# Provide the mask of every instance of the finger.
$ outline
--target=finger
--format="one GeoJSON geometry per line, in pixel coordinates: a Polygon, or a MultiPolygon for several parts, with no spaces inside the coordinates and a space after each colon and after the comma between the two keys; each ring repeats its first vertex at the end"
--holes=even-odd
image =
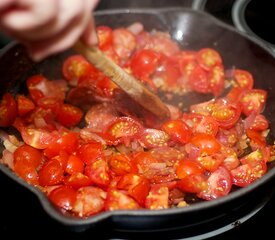
{"type": "Polygon", "coordinates": [[[79,38],[81,34],[84,30],[85,25],[83,23],[83,19],[77,19],[79,20],[73,22],[64,30],[60,33],[53,37],[52,38],[36,42],[31,43],[29,46],[29,51],[31,55],[31,56],[35,61],[39,61],[46,57],[56,53],[61,52],[73,46],[73,45],[79,38]]]}
{"type": "Polygon", "coordinates": [[[1,11],[5,10],[11,6],[15,3],[15,0],[1,0],[0,3],[0,11],[1,11]]]}
{"type": "Polygon", "coordinates": [[[58,9],[57,0],[18,0],[11,10],[4,13],[1,19],[1,25],[6,28],[10,29],[12,31],[22,32],[41,27],[54,19],[57,14],[58,9]]]}

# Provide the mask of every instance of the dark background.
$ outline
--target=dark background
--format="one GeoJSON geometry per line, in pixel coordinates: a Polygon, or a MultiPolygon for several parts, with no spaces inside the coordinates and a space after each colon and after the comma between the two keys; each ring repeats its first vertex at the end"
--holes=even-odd
{"type": "MultiPolygon", "coordinates": [[[[139,239],[133,235],[117,233],[109,229],[99,228],[95,230],[91,230],[79,233],[74,232],[70,229],[66,228],[49,217],[42,208],[36,196],[10,179],[2,173],[0,173],[0,182],[1,186],[0,199],[0,239],[9,239],[19,235],[19,237],[24,239],[29,238],[55,237],[59,236],[63,239],[139,239]]],[[[251,218],[231,230],[217,236],[210,238],[214,240],[228,240],[244,238],[245,239],[254,238],[267,239],[274,239],[274,231],[273,229],[275,217],[275,197],[273,196],[261,210],[251,218]]],[[[171,6],[190,7],[195,2],[191,0],[160,0],[156,1],[150,0],[101,0],[96,10],[116,8],[161,7],[171,6]]],[[[231,8],[234,1],[230,0],[224,0],[220,1],[214,0],[201,1],[204,10],[212,14],[226,23],[233,25],[231,17],[231,8]]],[[[149,234],[143,238],[145,239],[181,239],[180,232],[174,232],[149,234]]],[[[10,40],[10,39],[0,34],[0,48],[4,47],[10,40]]]]}

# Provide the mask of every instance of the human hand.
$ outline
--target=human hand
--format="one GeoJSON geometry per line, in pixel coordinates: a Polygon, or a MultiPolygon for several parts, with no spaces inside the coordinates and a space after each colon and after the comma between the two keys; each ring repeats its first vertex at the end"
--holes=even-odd
{"type": "Polygon", "coordinates": [[[65,50],[73,46],[80,37],[84,43],[89,46],[95,45],[97,43],[97,39],[92,12],[95,8],[99,0],[83,0],[79,1],[75,0],[1,0],[0,5],[0,29],[9,36],[24,44],[27,48],[32,58],[37,61],[51,55],[65,50]]]}

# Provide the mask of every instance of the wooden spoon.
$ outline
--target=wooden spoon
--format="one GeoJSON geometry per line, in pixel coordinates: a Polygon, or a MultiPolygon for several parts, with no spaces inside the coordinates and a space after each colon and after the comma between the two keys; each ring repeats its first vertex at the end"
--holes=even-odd
{"type": "Polygon", "coordinates": [[[88,47],[81,42],[79,40],[74,46],[75,51],[83,55],[86,59],[107,76],[125,92],[136,102],[140,104],[141,106],[155,115],[161,120],[169,119],[170,115],[170,112],[165,104],[161,100],[158,96],[145,87],[142,83],[126,72],[119,66],[110,59],[102,52],[96,47],[88,47]]]}

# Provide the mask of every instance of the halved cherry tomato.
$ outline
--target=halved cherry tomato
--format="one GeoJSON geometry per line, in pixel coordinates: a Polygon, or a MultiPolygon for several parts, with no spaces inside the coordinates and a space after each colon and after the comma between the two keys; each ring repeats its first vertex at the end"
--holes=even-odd
{"type": "Polygon", "coordinates": [[[247,89],[252,89],[254,84],[254,79],[251,73],[245,70],[241,69],[235,69],[233,73],[233,77],[237,83],[240,88],[247,89]]]}
{"type": "Polygon", "coordinates": [[[51,202],[60,208],[64,209],[65,210],[72,210],[74,205],[76,201],[77,194],[75,190],[70,187],[66,186],[60,186],[49,193],[48,197],[51,202]]]}
{"type": "Polygon", "coordinates": [[[10,93],[5,93],[2,97],[2,99],[0,103],[0,126],[2,127],[6,127],[11,125],[14,121],[17,115],[18,110],[17,105],[17,103],[14,98],[10,93]]]}
{"type": "Polygon", "coordinates": [[[198,194],[198,196],[204,199],[209,200],[215,199],[228,195],[232,187],[232,177],[230,172],[224,167],[220,166],[218,169],[211,174],[207,181],[208,185],[208,187],[206,190],[202,191],[198,194]]]}
{"type": "Polygon", "coordinates": [[[50,159],[52,160],[47,161],[38,172],[39,180],[39,184],[42,186],[49,186],[56,185],[63,182],[64,176],[64,172],[63,168],[61,164],[58,160],[54,159],[50,159]]]}
{"type": "Polygon", "coordinates": [[[204,70],[201,66],[197,65],[196,65],[194,69],[192,71],[188,79],[188,83],[191,89],[198,92],[203,93],[208,93],[211,91],[209,78],[208,77],[206,70],[204,70]]]}
{"type": "Polygon", "coordinates": [[[137,202],[123,191],[115,189],[111,189],[107,192],[107,196],[105,204],[105,210],[111,210],[109,211],[118,210],[137,209],[141,208],[140,207],[137,202]]]}
{"type": "Polygon", "coordinates": [[[79,188],[88,186],[92,185],[93,182],[92,181],[88,176],[80,172],[74,172],[76,173],[72,173],[72,175],[66,176],[64,180],[64,183],[68,186],[73,187],[75,189],[79,189],[79,188]]]}
{"type": "Polygon", "coordinates": [[[262,112],[264,108],[266,101],[267,96],[267,92],[265,90],[259,89],[250,89],[252,90],[248,90],[244,91],[240,98],[240,102],[242,106],[242,112],[247,116],[248,116],[253,112],[258,113],[258,114],[262,112]]]}
{"type": "Polygon", "coordinates": [[[218,65],[222,65],[222,59],[220,55],[215,49],[209,48],[204,48],[200,50],[199,50],[196,55],[196,58],[201,67],[208,71],[212,68],[218,65]]]}
{"type": "Polygon", "coordinates": [[[122,59],[128,59],[136,47],[136,40],[134,35],[130,31],[125,28],[118,28],[113,30],[113,45],[114,49],[118,56],[122,59]]]}
{"type": "Polygon", "coordinates": [[[156,185],[152,185],[152,186],[148,195],[146,198],[145,203],[145,208],[153,210],[164,209],[168,208],[169,192],[168,187],[160,186],[156,185]]]}
{"type": "Polygon", "coordinates": [[[104,49],[112,45],[113,39],[113,35],[112,31],[113,31],[109,26],[101,25],[96,28],[97,36],[98,36],[99,46],[100,49],[104,49]]]}
{"type": "Polygon", "coordinates": [[[104,210],[104,204],[106,197],[106,192],[105,192],[101,189],[97,187],[89,186],[85,187],[81,187],[77,192],[76,201],[73,207],[73,212],[77,214],[80,217],[87,217],[95,214],[100,212],[104,210]]]}
{"type": "Polygon", "coordinates": [[[153,148],[167,146],[170,139],[169,135],[165,132],[160,130],[147,128],[144,131],[141,135],[138,140],[141,144],[143,146],[146,148],[153,148]]]}
{"type": "Polygon", "coordinates": [[[35,105],[32,100],[28,97],[24,95],[20,94],[17,94],[16,98],[18,107],[18,114],[20,117],[24,116],[29,113],[33,110],[35,109],[35,105]]]}
{"type": "Polygon", "coordinates": [[[102,145],[99,143],[88,143],[80,146],[77,150],[77,154],[84,163],[88,165],[92,163],[98,159],[102,157],[102,145]]]}
{"type": "Polygon", "coordinates": [[[85,166],[85,175],[87,175],[92,181],[94,183],[101,187],[108,187],[109,184],[111,180],[110,172],[108,164],[105,159],[101,158],[99,158],[90,164],[85,166]]]}
{"type": "Polygon", "coordinates": [[[43,156],[41,152],[38,150],[26,144],[23,144],[16,149],[14,153],[14,163],[16,164],[17,162],[26,160],[28,162],[36,168],[38,168],[41,164],[43,160],[43,156]]]}
{"type": "Polygon", "coordinates": [[[138,78],[142,79],[145,77],[150,77],[150,75],[154,73],[159,64],[160,55],[156,52],[154,50],[148,49],[143,49],[136,52],[135,53],[132,57],[130,61],[130,65],[133,75],[137,77],[138,78]]]}
{"type": "Polygon", "coordinates": [[[67,127],[71,127],[75,126],[81,121],[83,114],[82,110],[79,108],[75,106],[68,104],[62,104],[57,113],[57,119],[63,126],[67,127]]]}
{"type": "Polygon", "coordinates": [[[119,117],[113,121],[107,128],[106,132],[109,136],[115,140],[117,140],[122,139],[120,140],[125,141],[128,139],[134,138],[138,137],[141,133],[143,129],[143,127],[140,123],[129,117],[119,117]]]}
{"type": "Polygon", "coordinates": [[[70,174],[70,175],[74,173],[80,173],[78,172],[82,173],[84,170],[84,163],[78,156],[74,155],[70,155],[67,162],[66,169],[65,168],[66,173],[70,174]]]}
{"type": "Polygon", "coordinates": [[[176,171],[176,172],[179,179],[181,179],[189,175],[198,175],[202,174],[205,170],[203,168],[198,162],[185,159],[180,161],[179,162],[177,166],[176,171]]]}
{"type": "Polygon", "coordinates": [[[136,174],[132,173],[127,173],[129,174],[125,174],[119,181],[117,185],[117,188],[127,190],[128,194],[136,200],[140,206],[144,206],[145,200],[149,192],[150,188],[150,184],[148,180],[149,179],[147,179],[141,175],[136,174]]]}
{"type": "Polygon", "coordinates": [[[131,158],[125,154],[114,154],[113,157],[112,155],[108,161],[108,164],[110,168],[111,171],[117,175],[124,175],[128,173],[137,173],[138,171],[138,169],[135,161],[131,158]]]}
{"type": "Polygon", "coordinates": [[[198,133],[191,138],[190,142],[194,145],[200,149],[201,153],[211,154],[215,153],[219,151],[221,147],[220,143],[218,142],[216,138],[211,135],[210,135],[203,133],[198,133]]]}
{"type": "Polygon", "coordinates": [[[62,71],[64,76],[67,81],[71,82],[71,84],[75,85],[80,77],[85,75],[89,74],[91,67],[91,65],[83,56],[79,55],[73,55],[65,59],[64,63],[63,61],[62,71]]]}
{"type": "Polygon", "coordinates": [[[70,131],[66,132],[64,132],[54,138],[47,146],[44,151],[44,154],[49,158],[51,158],[59,154],[61,152],[59,151],[64,151],[69,154],[73,153],[76,149],[78,145],[78,133],[70,131]]]}
{"type": "Polygon", "coordinates": [[[192,132],[191,130],[186,123],[180,120],[170,120],[163,123],[162,128],[173,140],[179,142],[183,144],[186,144],[191,138],[192,132]]]}

